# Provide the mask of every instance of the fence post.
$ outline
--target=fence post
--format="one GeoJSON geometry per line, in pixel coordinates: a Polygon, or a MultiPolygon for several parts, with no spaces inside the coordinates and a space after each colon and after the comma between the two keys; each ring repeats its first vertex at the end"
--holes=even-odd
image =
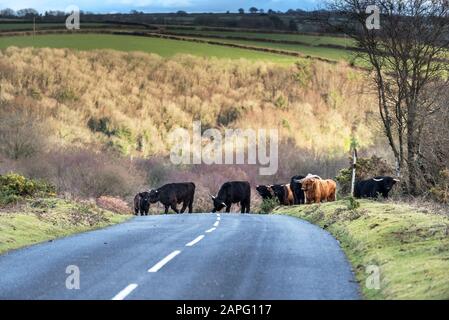
{"type": "Polygon", "coordinates": [[[354,198],[355,188],[356,173],[357,155],[357,149],[354,145],[353,150],[353,158],[352,171],[351,188],[351,194],[354,198]]]}

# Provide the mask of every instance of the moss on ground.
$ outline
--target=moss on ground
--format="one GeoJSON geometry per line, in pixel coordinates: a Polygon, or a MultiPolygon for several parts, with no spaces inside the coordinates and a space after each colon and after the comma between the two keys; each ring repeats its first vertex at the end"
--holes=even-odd
{"type": "Polygon", "coordinates": [[[0,254],[7,252],[7,251],[77,233],[101,228],[128,220],[131,216],[117,214],[101,209],[94,204],[77,202],[55,198],[45,198],[41,199],[29,199],[18,205],[0,210],[0,254]]]}
{"type": "Polygon", "coordinates": [[[428,212],[408,205],[364,200],[360,202],[360,207],[354,210],[349,209],[349,200],[343,200],[337,202],[318,205],[289,207],[280,207],[275,210],[274,214],[285,214],[297,217],[318,225],[332,233],[341,243],[342,247],[353,266],[362,291],[366,299],[449,299],[449,217],[428,212]],[[380,290],[368,289],[365,284],[369,275],[366,268],[371,265],[380,266],[380,290]]]}

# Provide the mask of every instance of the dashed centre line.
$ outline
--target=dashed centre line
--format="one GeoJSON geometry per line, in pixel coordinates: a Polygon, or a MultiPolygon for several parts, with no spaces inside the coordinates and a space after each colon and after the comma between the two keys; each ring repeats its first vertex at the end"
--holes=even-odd
{"type": "MultiPolygon", "coordinates": [[[[176,250],[171,253],[167,256],[161,260],[148,270],[149,273],[155,273],[157,272],[170,261],[182,252],[180,250],[176,250]]],[[[112,300],[123,300],[139,286],[134,283],[129,285],[112,298],[112,300]]],[[[191,247],[195,245],[203,239],[204,239],[205,235],[200,235],[192,241],[185,245],[188,247],[191,247]]],[[[206,231],[206,233],[211,233],[216,230],[219,225],[221,219],[220,214],[217,214],[217,221],[213,224],[214,227],[206,231]]]]}
{"type": "Polygon", "coordinates": [[[171,260],[179,254],[182,252],[179,250],[177,250],[173,252],[160,261],[147,271],[150,273],[154,273],[158,271],[171,260]]]}
{"type": "Polygon", "coordinates": [[[114,300],[124,300],[131,292],[135,290],[138,286],[137,284],[131,284],[126,287],[126,288],[121,291],[115,296],[111,299],[114,300]]]}
{"type": "Polygon", "coordinates": [[[187,244],[186,245],[187,247],[191,247],[198,243],[199,242],[206,236],[203,235],[201,235],[199,236],[195,239],[187,244]]]}

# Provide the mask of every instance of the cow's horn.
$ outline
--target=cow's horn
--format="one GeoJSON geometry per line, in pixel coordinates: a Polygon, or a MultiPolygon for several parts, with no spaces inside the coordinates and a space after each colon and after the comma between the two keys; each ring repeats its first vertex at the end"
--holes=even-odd
{"type": "Polygon", "coordinates": [[[223,207],[224,206],[227,206],[226,203],[222,202],[223,207]]]}
{"type": "Polygon", "coordinates": [[[383,181],[385,179],[381,178],[383,179],[379,179],[373,178],[374,181],[379,182],[383,181]]]}
{"type": "Polygon", "coordinates": [[[392,179],[396,182],[401,182],[401,180],[399,179],[392,179]]]}
{"type": "Polygon", "coordinates": [[[216,197],[209,193],[210,197],[213,199],[217,198],[216,197]]]}

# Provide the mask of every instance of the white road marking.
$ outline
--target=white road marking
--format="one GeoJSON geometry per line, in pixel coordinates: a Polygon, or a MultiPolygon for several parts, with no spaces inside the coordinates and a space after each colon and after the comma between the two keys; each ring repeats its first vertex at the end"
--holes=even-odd
{"type": "Polygon", "coordinates": [[[123,300],[134,290],[139,286],[136,284],[131,284],[126,287],[126,288],[121,291],[115,296],[111,299],[114,300],[123,300]]]}
{"type": "Polygon", "coordinates": [[[216,221],[213,226],[216,227],[220,226],[219,225],[219,221],[216,221]]]}
{"type": "Polygon", "coordinates": [[[217,217],[220,217],[220,214],[217,213],[217,215],[216,213],[217,217]]]}
{"type": "Polygon", "coordinates": [[[193,246],[202,240],[202,239],[206,236],[202,235],[200,236],[199,236],[195,239],[187,244],[186,245],[187,247],[191,247],[193,246]]]}
{"type": "Polygon", "coordinates": [[[182,252],[178,250],[177,250],[173,252],[160,261],[151,268],[147,272],[154,273],[158,271],[166,264],[175,257],[182,252]]]}
{"type": "Polygon", "coordinates": [[[222,219],[219,217],[218,216],[217,221],[220,221],[222,219]]]}
{"type": "Polygon", "coordinates": [[[215,226],[214,228],[212,228],[206,231],[206,233],[210,233],[216,230],[215,226]]]}

